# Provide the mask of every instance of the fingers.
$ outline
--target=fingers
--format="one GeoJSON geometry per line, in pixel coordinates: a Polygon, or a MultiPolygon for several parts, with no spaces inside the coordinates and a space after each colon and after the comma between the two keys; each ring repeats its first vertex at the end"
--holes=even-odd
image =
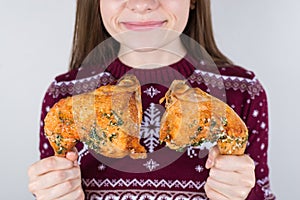
{"type": "Polygon", "coordinates": [[[32,192],[47,189],[52,187],[58,184],[59,183],[63,183],[63,182],[75,179],[80,179],[81,175],[79,167],[72,167],[74,168],[64,170],[54,171],[44,174],[37,179],[30,182],[29,185],[29,190],[32,192]]]}
{"type": "Polygon", "coordinates": [[[52,171],[67,169],[69,169],[73,167],[74,165],[75,164],[71,161],[62,157],[52,156],[39,161],[31,165],[28,170],[28,175],[30,180],[33,180],[37,177],[41,175],[49,172],[52,171]]]}
{"type": "MultiPolygon", "coordinates": [[[[76,189],[81,188],[81,183],[80,179],[72,179],[74,180],[69,180],[62,183],[56,185],[50,188],[45,189],[37,191],[34,193],[37,199],[49,200],[58,199],[64,199],[66,198],[62,198],[67,195],[71,196],[75,194],[76,189]]],[[[68,198],[71,199],[73,198],[68,198]]]]}
{"type": "Polygon", "coordinates": [[[216,191],[207,184],[204,187],[205,192],[207,196],[210,200],[230,200],[227,197],[220,193],[216,191]]]}
{"type": "Polygon", "coordinates": [[[231,185],[235,185],[235,184],[240,182],[240,174],[239,174],[235,172],[230,172],[221,170],[214,167],[210,169],[209,176],[210,177],[216,180],[217,180],[222,183],[231,185]]]}
{"type": "Polygon", "coordinates": [[[36,197],[36,199],[51,200],[73,199],[78,200],[76,199],[84,200],[84,194],[81,185],[81,175],[80,168],[77,162],[78,157],[78,153],[75,147],[74,150],[66,154],[66,157],[60,157],[54,156],[43,159],[31,165],[28,170],[29,182],[28,187],[30,192],[32,192],[36,197]]]}
{"type": "Polygon", "coordinates": [[[67,153],[66,156],[67,159],[74,162],[76,161],[78,157],[78,153],[77,150],[76,151],[72,151],[67,153]]]}
{"type": "Polygon", "coordinates": [[[215,160],[220,153],[218,148],[219,147],[215,146],[211,148],[208,155],[208,158],[205,165],[206,168],[209,169],[214,166],[215,162],[215,160]]]}
{"type": "Polygon", "coordinates": [[[216,198],[215,195],[218,195],[223,196],[223,199],[244,199],[248,196],[249,190],[249,188],[242,186],[235,186],[234,188],[230,185],[222,183],[210,177],[207,179],[206,188],[208,189],[208,193],[211,193],[208,195],[212,195],[213,196],[208,198],[213,199],[217,199],[221,198],[222,199],[221,197],[216,198]],[[213,190],[214,191],[210,191],[209,189],[213,190]]]}
{"type": "Polygon", "coordinates": [[[68,199],[77,200],[84,200],[85,196],[83,191],[81,187],[82,186],[80,186],[70,193],[65,195],[58,198],[57,200],[64,200],[68,199]]]}
{"type": "Polygon", "coordinates": [[[255,182],[255,173],[253,172],[255,171],[244,174],[242,174],[238,172],[234,172],[224,171],[214,167],[210,169],[209,176],[210,177],[213,179],[218,181],[218,182],[232,186],[242,186],[251,188],[254,186],[255,182]]]}
{"type": "Polygon", "coordinates": [[[255,184],[255,165],[253,160],[247,155],[238,156],[232,155],[221,155],[217,147],[214,147],[210,150],[206,164],[206,168],[210,169],[210,171],[205,188],[208,197],[213,200],[232,199],[245,199],[255,184]]]}
{"type": "Polygon", "coordinates": [[[245,171],[249,172],[250,171],[254,171],[255,167],[253,160],[247,155],[238,156],[230,155],[223,155],[217,157],[214,162],[214,167],[227,171],[232,171],[241,172],[245,171]]]}
{"type": "Polygon", "coordinates": [[[221,155],[219,150],[217,146],[215,146],[210,149],[207,161],[205,166],[208,170],[209,169],[213,167],[227,171],[238,171],[238,172],[242,171],[246,171],[253,170],[254,172],[255,166],[253,160],[247,155],[238,156],[232,155],[221,155]]]}

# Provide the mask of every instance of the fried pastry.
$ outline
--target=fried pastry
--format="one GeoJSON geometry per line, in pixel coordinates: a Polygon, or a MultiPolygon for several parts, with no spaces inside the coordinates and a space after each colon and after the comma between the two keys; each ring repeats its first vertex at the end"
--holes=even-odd
{"type": "Polygon", "coordinates": [[[162,98],[160,104],[166,99],[166,110],[162,118],[160,132],[160,141],[165,143],[170,149],[181,150],[189,146],[198,146],[205,142],[209,141],[213,143],[216,141],[221,154],[227,154],[240,155],[244,153],[248,138],[248,131],[245,124],[235,112],[235,111],[222,101],[206,93],[198,88],[191,88],[184,81],[178,80],[174,80],[164,98],[162,98]]]}
{"type": "Polygon", "coordinates": [[[134,75],[126,75],[115,85],[110,85],[102,86],[91,92],[62,99],[53,106],[48,113],[45,119],[45,134],[49,141],[57,156],[63,156],[74,147],[79,140],[87,144],[90,149],[105,156],[113,158],[121,158],[127,155],[134,159],[146,157],[146,149],[140,144],[139,137],[140,126],[142,118],[142,112],[140,84],[134,75]]]}

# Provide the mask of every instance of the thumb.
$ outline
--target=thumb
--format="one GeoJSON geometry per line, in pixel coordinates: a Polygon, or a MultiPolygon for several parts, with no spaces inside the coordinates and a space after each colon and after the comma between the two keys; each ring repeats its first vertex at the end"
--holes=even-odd
{"type": "Polygon", "coordinates": [[[78,152],[76,148],[74,147],[72,150],[72,151],[67,152],[66,157],[67,159],[74,162],[75,164],[75,160],[77,163],[78,153],[78,152]]]}
{"type": "Polygon", "coordinates": [[[215,162],[215,160],[220,153],[220,152],[217,146],[215,146],[211,148],[208,155],[208,158],[205,165],[206,168],[209,169],[214,166],[215,162]]]}

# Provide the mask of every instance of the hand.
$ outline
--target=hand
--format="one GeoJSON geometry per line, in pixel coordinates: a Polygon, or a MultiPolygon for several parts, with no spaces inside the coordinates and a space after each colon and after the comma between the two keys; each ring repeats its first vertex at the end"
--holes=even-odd
{"type": "Polygon", "coordinates": [[[205,189],[207,195],[210,200],[245,200],[251,190],[255,184],[255,171],[254,173],[255,166],[253,160],[247,155],[238,156],[230,155],[220,155],[218,148],[215,146],[210,150],[206,164],[206,168],[210,170],[209,176],[204,189],[205,189]]]}
{"type": "Polygon", "coordinates": [[[66,158],[54,156],[46,158],[35,163],[30,166],[28,170],[29,182],[28,187],[30,192],[31,192],[35,195],[37,200],[63,200],[61,199],[84,200],[84,194],[81,185],[81,174],[80,169],[77,163],[78,156],[77,152],[67,152],[66,158]]]}

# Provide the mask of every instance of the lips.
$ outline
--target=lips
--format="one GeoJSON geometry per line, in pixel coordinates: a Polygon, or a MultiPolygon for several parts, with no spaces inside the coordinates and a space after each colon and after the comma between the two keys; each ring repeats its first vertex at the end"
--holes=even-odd
{"type": "Polygon", "coordinates": [[[162,20],[164,21],[152,21],[136,22],[121,22],[125,27],[125,28],[129,30],[140,31],[146,30],[153,29],[161,27],[165,24],[166,20],[162,20]]]}

